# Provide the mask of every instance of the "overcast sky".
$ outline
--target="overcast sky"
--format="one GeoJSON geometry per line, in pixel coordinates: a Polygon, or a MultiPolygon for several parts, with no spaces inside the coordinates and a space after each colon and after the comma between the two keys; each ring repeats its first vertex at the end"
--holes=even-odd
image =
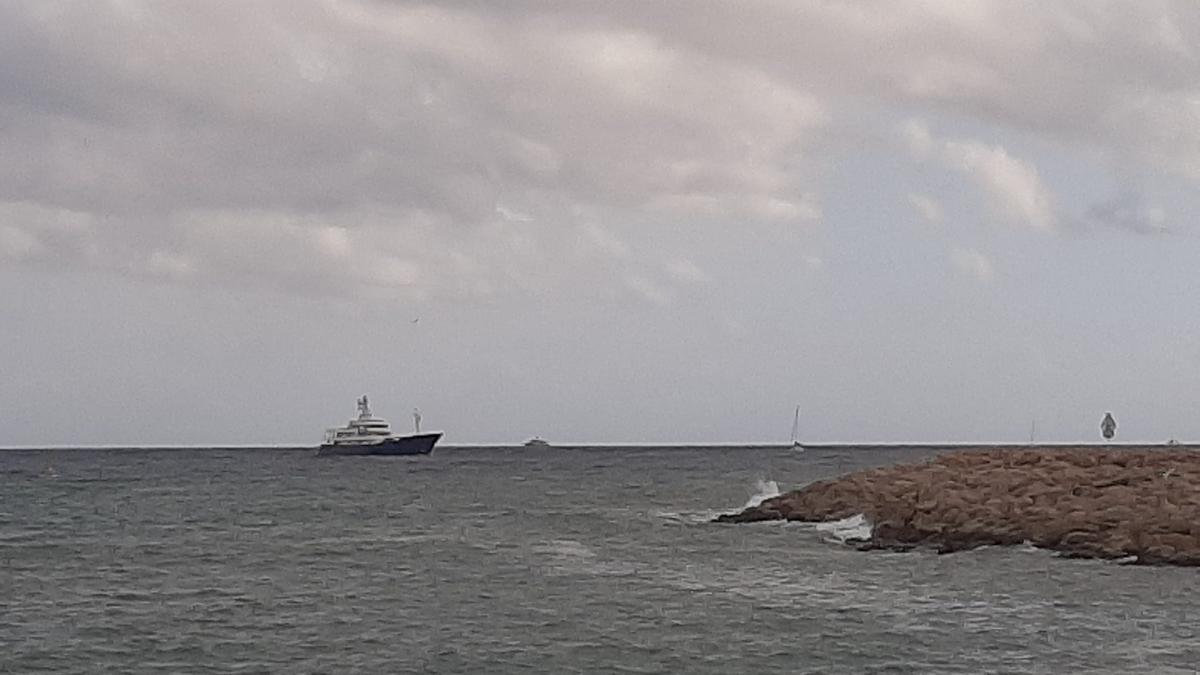
{"type": "Polygon", "coordinates": [[[0,3],[0,444],[319,443],[323,429],[352,417],[356,395],[370,393],[377,412],[404,430],[414,407],[452,443],[521,441],[536,434],[554,441],[788,441],[794,405],[802,406],[802,436],[811,441],[1023,441],[1036,419],[1038,440],[1098,440],[1102,413],[1115,412],[1119,440],[1200,439],[1200,9],[1196,2],[827,1],[384,2],[333,0],[149,2],[97,1],[0,3]]]}

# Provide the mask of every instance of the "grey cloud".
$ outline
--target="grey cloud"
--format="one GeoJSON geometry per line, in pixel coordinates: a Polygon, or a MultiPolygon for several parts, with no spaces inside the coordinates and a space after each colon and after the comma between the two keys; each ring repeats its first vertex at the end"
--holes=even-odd
{"type": "MultiPolygon", "coordinates": [[[[1194,3],[1165,0],[1140,3],[1116,2],[988,2],[798,3],[782,0],[753,3],[709,3],[701,13],[690,3],[617,1],[605,3],[567,3],[557,11],[578,16],[578,20],[637,27],[672,39],[700,53],[753,66],[784,82],[799,83],[818,96],[889,101],[1040,133],[1053,138],[1119,150],[1199,179],[1200,138],[1188,104],[1200,91],[1200,7],[1194,3]]],[[[518,4],[513,12],[532,11],[529,4],[518,4]]]]}
{"type": "Polygon", "coordinates": [[[300,288],[315,282],[350,292],[382,288],[413,295],[489,293],[576,278],[628,289],[631,265],[665,263],[637,250],[624,258],[592,253],[577,258],[588,229],[633,217],[678,225],[694,218],[804,226],[821,220],[821,196],[812,178],[827,159],[812,148],[838,152],[857,142],[839,113],[868,101],[947,112],[1096,148],[1109,156],[1152,162],[1200,180],[1200,133],[1190,101],[1200,92],[1200,10],[1190,3],[791,3],[645,3],[313,2],[8,5],[0,8],[0,153],[0,203],[87,218],[90,227],[68,234],[6,215],[3,242],[12,259],[82,264],[190,283],[234,279],[300,288]],[[317,270],[313,277],[293,272],[297,258],[317,270]]]}
{"type": "MultiPolygon", "coordinates": [[[[500,204],[538,216],[544,230],[572,222],[575,206],[615,209],[655,208],[687,212],[697,203],[714,214],[773,213],[799,218],[811,213],[804,184],[779,163],[793,156],[808,130],[820,124],[821,108],[812,98],[754,70],[685,51],[645,31],[608,29],[542,17],[506,16],[426,6],[322,3],[213,5],[133,6],[70,5],[50,16],[33,7],[8,6],[3,17],[23,55],[15,77],[2,81],[3,124],[0,146],[8,157],[20,157],[0,173],[0,199],[86,213],[115,221],[96,241],[111,267],[170,269],[174,278],[202,278],[230,266],[273,276],[288,265],[268,259],[290,249],[259,232],[265,219],[295,226],[271,231],[303,250],[323,227],[357,228],[358,221],[399,217],[384,229],[408,241],[420,234],[428,257],[476,257],[475,273],[505,276],[479,251],[462,250],[461,231],[487,227],[500,204]],[[442,232],[414,231],[413,218],[437,221],[442,232]],[[211,245],[216,230],[232,233],[228,246],[211,245]],[[206,227],[202,213],[221,222],[206,227]]],[[[22,241],[35,236],[24,229],[8,238],[22,241]]]]}
{"type": "Polygon", "coordinates": [[[1165,215],[1161,208],[1147,205],[1142,197],[1135,193],[1126,193],[1108,201],[1092,205],[1086,212],[1086,222],[1095,227],[1110,228],[1138,234],[1152,235],[1167,234],[1172,232],[1165,221],[1165,215]]]}

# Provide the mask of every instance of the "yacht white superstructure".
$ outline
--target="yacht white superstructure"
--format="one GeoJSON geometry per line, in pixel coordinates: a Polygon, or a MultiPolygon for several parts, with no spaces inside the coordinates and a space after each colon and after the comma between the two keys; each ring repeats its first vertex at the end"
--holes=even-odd
{"type": "Polygon", "coordinates": [[[371,412],[367,396],[363,395],[357,402],[358,417],[349,421],[346,426],[327,429],[325,436],[325,444],[370,444],[377,443],[392,435],[389,423],[383,419],[374,417],[371,412]]]}

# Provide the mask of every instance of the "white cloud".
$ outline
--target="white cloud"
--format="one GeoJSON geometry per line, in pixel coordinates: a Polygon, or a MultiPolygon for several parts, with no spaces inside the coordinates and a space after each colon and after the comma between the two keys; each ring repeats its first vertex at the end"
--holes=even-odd
{"type": "Polygon", "coordinates": [[[10,259],[17,260],[31,259],[40,255],[45,251],[45,247],[37,237],[26,231],[12,225],[0,225],[0,254],[10,259]]]}
{"type": "Polygon", "coordinates": [[[909,193],[908,198],[909,202],[921,217],[929,222],[934,223],[940,222],[943,218],[943,210],[939,201],[932,197],[927,195],[915,193],[909,193]]]}
{"type": "Polygon", "coordinates": [[[349,233],[346,228],[335,226],[318,226],[313,233],[318,250],[324,255],[331,258],[345,260],[349,258],[352,251],[352,246],[349,233]]]}
{"type": "Polygon", "coordinates": [[[794,222],[799,221],[812,221],[820,219],[822,214],[813,194],[805,194],[794,200],[788,200],[771,197],[753,201],[748,209],[751,214],[768,221],[794,222]]]}
{"type": "Polygon", "coordinates": [[[708,281],[709,277],[701,268],[692,261],[687,259],[678,259],[670,261],[666,264],[665,268],[668,274],[674,279],[683,283],[693,284],[708,281]]]}
{"type": "Polygon", "coordinates": [[[1017,222],[1039,229],[1053,228],[1056,220],[1053,205],[1053,199],[1048,189],[1042,184],[1036,168],[1032,164],[1012,156],[1001,146],[992,146],[976,141],[961,141],[946,141],[942,151],[943,160],[950,166],[962,172],[988,192],[999,211],[1017,222]]]}
{"type": "MultiPolygon", "coordinates": [[[[1004,147],[973,140],[949,139],[935,139],[919,121],[910,120],[902,126],[902,132],[909,143],[909,148],[916,157],[923,158],[932,155],[945,166],[961,173],[985,191],[997,213],[1017,223],[1037,229],[1052,229],[1056,223],[1053,195],[1043,183],[1035,166],[1031,163],[1010,155],[1004,147]]],[[[940,206],[926,196],[909,194],[910,202],[930,221],[940,218],[940,206]]]]}
{"type": "Polygon", "coordinates": [[[531,222],[533,217],[525,213],[511,209],[501,204],[497,204],[495,208],[496,212],[503,218],[508,221],[515,222],[531,222]]]}
{"type": "Polygon", "coordinates": [[[175,280],[184,280],[191,276],[195,270],[194,262],[185,257],[165,250],[157,250],[151,254],[146,264],[146,271],[153,275],[175,280]]]}
{"type": "Polygon", "coordinates": [[[625,276],[625,285],[643,300],[655,305],[666,306],[673,300],[670,292],[654,281],[642,275],[632,273],[625,276]]]}
{"type": "Polygon", "coordinates": [[[995,275],[994,267],[990,259],[985,254],[973,249],[955,248],[950,251],[950,261],[957,270],[972,277],[981,282],[987,283],[993,280],[995,275]]]}
{"type": "Polygon", "coordinates": [[[934,144],[930,131],[924,123],[916,119],[908,119],[901,127],[901,134],[911,153],[918,158],[924,158],[932,152],[934,144]]]}
{"type": "Polygon", "coordinates": [[[29,260],[38,259],[44,262],[57,263],[73,259],[89,259],[94,251],[94,218],[88,214],[64,208],[49,207],[26,201],[0,202],[0,254],[13,260],[29,260]]]}
{"type": "Polygon", "coordinates": [[[605,256],[620,259],[627,259],[630,255],[629,246],[618,236],[594,222],[585,222],[579,228],[579,241],[584,252],[598,251],[605,256]]]}

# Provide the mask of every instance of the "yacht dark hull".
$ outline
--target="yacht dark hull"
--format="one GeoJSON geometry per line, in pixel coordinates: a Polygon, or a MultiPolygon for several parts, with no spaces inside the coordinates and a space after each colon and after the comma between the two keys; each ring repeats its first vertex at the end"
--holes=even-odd
{"type": "Polygon", "coordinates": [[[442,434],[436,431],[435,433],[415,434],[387,439],[378,443],[366,444],[322,444],[318,450],[318,455],[376,455],[385,456],[408,455],[426,455],[431,453],[442,434]]]}

